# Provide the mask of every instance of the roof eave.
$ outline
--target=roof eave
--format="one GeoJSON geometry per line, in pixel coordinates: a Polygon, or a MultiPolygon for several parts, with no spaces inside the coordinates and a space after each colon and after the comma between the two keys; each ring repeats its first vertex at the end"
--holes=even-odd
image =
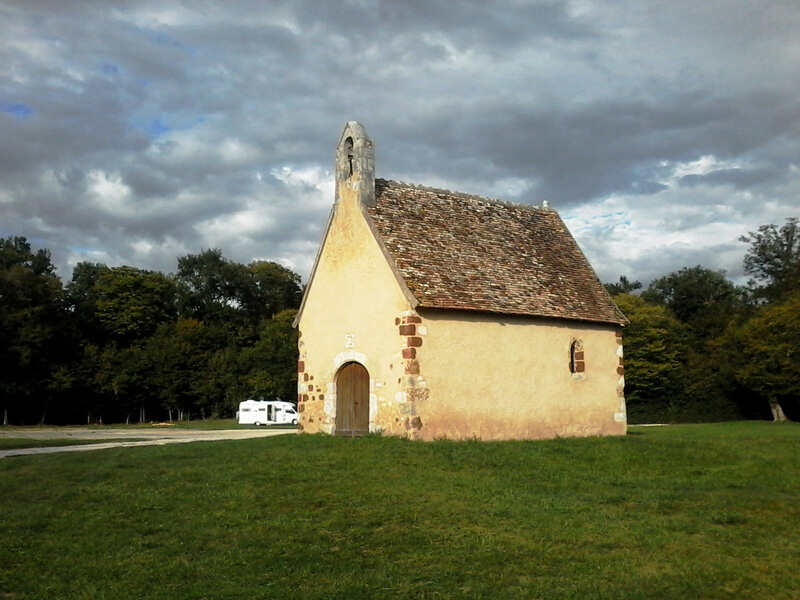
{"type": "Polygon", "coordinates": [[[436,305],[420,303],[417,308],[423,309],[455,312],[459,311],[478,314],[505,316],[528,317],[532,318],[573,321],[611,325],[623,327],[630,323],[627,319],[621,319],[617,320],[597,318],[557,315],[542,313],[538,313],[527,311],[497,310],[456,306],[436,305]]]}

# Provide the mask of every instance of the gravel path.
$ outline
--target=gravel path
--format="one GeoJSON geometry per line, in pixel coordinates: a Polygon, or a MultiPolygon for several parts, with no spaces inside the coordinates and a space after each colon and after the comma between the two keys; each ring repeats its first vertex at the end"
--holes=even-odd
{"type": "Polygon", "coordinates": [[[230,440],[269,437],[280,435],[296,434],[297,430],[289,429],[202,430],[160,428],[151,430],[147,429],[93,429],[71,428],[37,428],[28,430],[24,429],[15,429],[11,431],[0,431],[0,437],[35,439],[119,439],[119,441],[78,445],[0,450],[0,458],[25,455],[65,452],[78,452],[111,448],[145,446],[208,441],[230,440]],[[127,437],[137,439],[148,438],[142,441],[125,441],[127,437]]]}

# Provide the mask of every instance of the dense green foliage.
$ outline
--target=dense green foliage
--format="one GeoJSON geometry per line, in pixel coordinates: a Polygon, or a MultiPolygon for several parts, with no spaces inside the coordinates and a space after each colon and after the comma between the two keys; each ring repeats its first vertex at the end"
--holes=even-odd
{"type": "Polygon", "coordinates": [[[58,423],[144,421],[232,415],[239,401],[253,395],[294,400],[296,385],[296,333],[290,325],[301,297],[300,277],[279,264],[260,261],[245,265],[226,260],[218,249],[178,258],[178,274],[171,276],[127,266],[111,268],[101,264],[79,263],[66,287],[57,279],[47,250],[33,251],[24,237],[0,239],[0,374],[0,410],[8,423],[58,423]]]}
{"type": "Polygon", "coordinates": [[[740,307],[742,293],[720,272],[709,270],[699,265],[691,268],[685,268],[655,280],[649,286],[642,294],[643,298],[650,302],[667,307],[679,320],[689,326],[694,333],[703,338],[721,333],[730,318],[731,313],[740,307]]]}
{"type": "Polygon", "coordinates": [[[781,411],[794,420],[800,420],[800,377],[798,373],[800,356],[800,290],[778,302],[764,306],[751,318],[739,325],[731,327],[720,346],[728,353],[735,377],[749,390],[768,401],[773,413],[781,411]]]}
{"type": "Polygon", "coordinates": [[[800,232],[796,232],[796,219],[788,219],[784,227],[766,226],[740,239],[750,244],[745,259],[745,269],[755,276],[747,288],[737,288],[721,273],[698,266],[682,269],[655,280],[638,296],[628,294],[640,287],[623,276],[618,284],[605,284],[631,322],[624,334],[626,394],[630,422],[679,421],[687,422],[755,418],[800,419],[800,372],[797,368],[800,343],[800,232]]]}
{"type": "Polygon", "coordinates": [[[610,295],[615,296],[621,294],[629,294],[637,290],[642,288],[642,284],[639,280],[631,281],[625,275],[621,275],[617,283],[609,283],[603,284],[610,295]]]}
{"type": "Polygon", "coordinates": [[[0,495],[3,499],[0,540],[0,588],[8,598],[110,599],[289,598],[491,598],[622,599],[686,598],[790,600],[800,593],[797,561],[800,538],[800,424],[748,423],[634,428],[628,436],[531,442],[417,442],[372,436],[354,439],[310,435],[12,458],[0,461],[0,495]]]}
{"type": "Polygon", "coordinates": [[[615,297],[617,304],[630,321],[624,335],[626,382],[625,394],[628,402],[629,418],[633,421],[650,420],[658,414],[651,405],[647,411],[649,399],[657,399],[663,404],[658,411],[667,415],[675,410],[674,403],[680,399],[683,391],[684,363],[689,344],[687,327],[675,318],[665,307],[649,303],[639,297],[627,294],[622,294],[615,297]]]}
{"type": "Polygon", "coordinates": [[[772,224],[759,227],[758,231],[742,236],[741,241],[749,243],[750,247],[744,259],[745,270],[754,277],[752,284],[758,297],[773,301],[800,287],[800,229],[796,218],[789,218],[780,229],[772,224]]]}

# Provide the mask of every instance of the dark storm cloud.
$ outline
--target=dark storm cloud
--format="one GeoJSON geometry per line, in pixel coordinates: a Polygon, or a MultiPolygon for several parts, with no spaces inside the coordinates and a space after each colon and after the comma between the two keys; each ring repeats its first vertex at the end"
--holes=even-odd
{"type": "Polygon", "coordinates": [[[0,212],[0,235],[24,234],[52,248],[65,276],[76,260],[104,260],[172,271],[177,254],[218,246],[233,259],[276,258],[306,273],[330,203],[329,169],[338,135],[346,119],[361,119],[377,144],[377,174],[535,203],[545,199],[575,218],[581,240],[609,274],[624,267],[629,275],[665,271],[699,261],[730,270],[742,259],[734,234],[780,218],[797,205],[800,107],[793,85],[798,81],[798,8],[790,3],[765,3],[756,10],[714,3],[472,2],[300,2],[284,3],[44,2],[0,3],[0,212]],[[603,236],[625,237],[638,254],[613,256],[603,236]],[[626,215],[609,225],[603,203],[626,215]]]}

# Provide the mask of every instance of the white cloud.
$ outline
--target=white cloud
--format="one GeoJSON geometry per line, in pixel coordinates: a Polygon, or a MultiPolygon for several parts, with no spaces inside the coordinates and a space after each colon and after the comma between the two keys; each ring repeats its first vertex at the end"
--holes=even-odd
{"type": "Polygon", "coordinates": [[[87,175],[87,187],[91,198],[96,208],[104,212],[127,215],[135,215],[136,208],[133,201],[130,187],[123,182],[120,173],[107,173],[98,169],[93,169],[87,175]]]}
{"type": "Polygon", "coordinates": [[[280,167],[272,169],[270,173],[274,178],[292,189],[293,194],[299,195],[299,200],[303,205],[313,209],[333,205],[335,190],[335,182],[332,172],[319,166],[295,167],[285,165],[280,167]]]}
{"type": "MultiPolygon", "coordinates": [[[[696,160],[687,162],[680,162],[672,164],[672,174],[668,181],[673,184],[676,180],[687,175],[704,175],[719,170],[740,168],[740,165],[732,161],[721,161],[712,155],[704,155],[696,160]]],[[[670,163],[661,163],[666,166],[670,163]]]]}

